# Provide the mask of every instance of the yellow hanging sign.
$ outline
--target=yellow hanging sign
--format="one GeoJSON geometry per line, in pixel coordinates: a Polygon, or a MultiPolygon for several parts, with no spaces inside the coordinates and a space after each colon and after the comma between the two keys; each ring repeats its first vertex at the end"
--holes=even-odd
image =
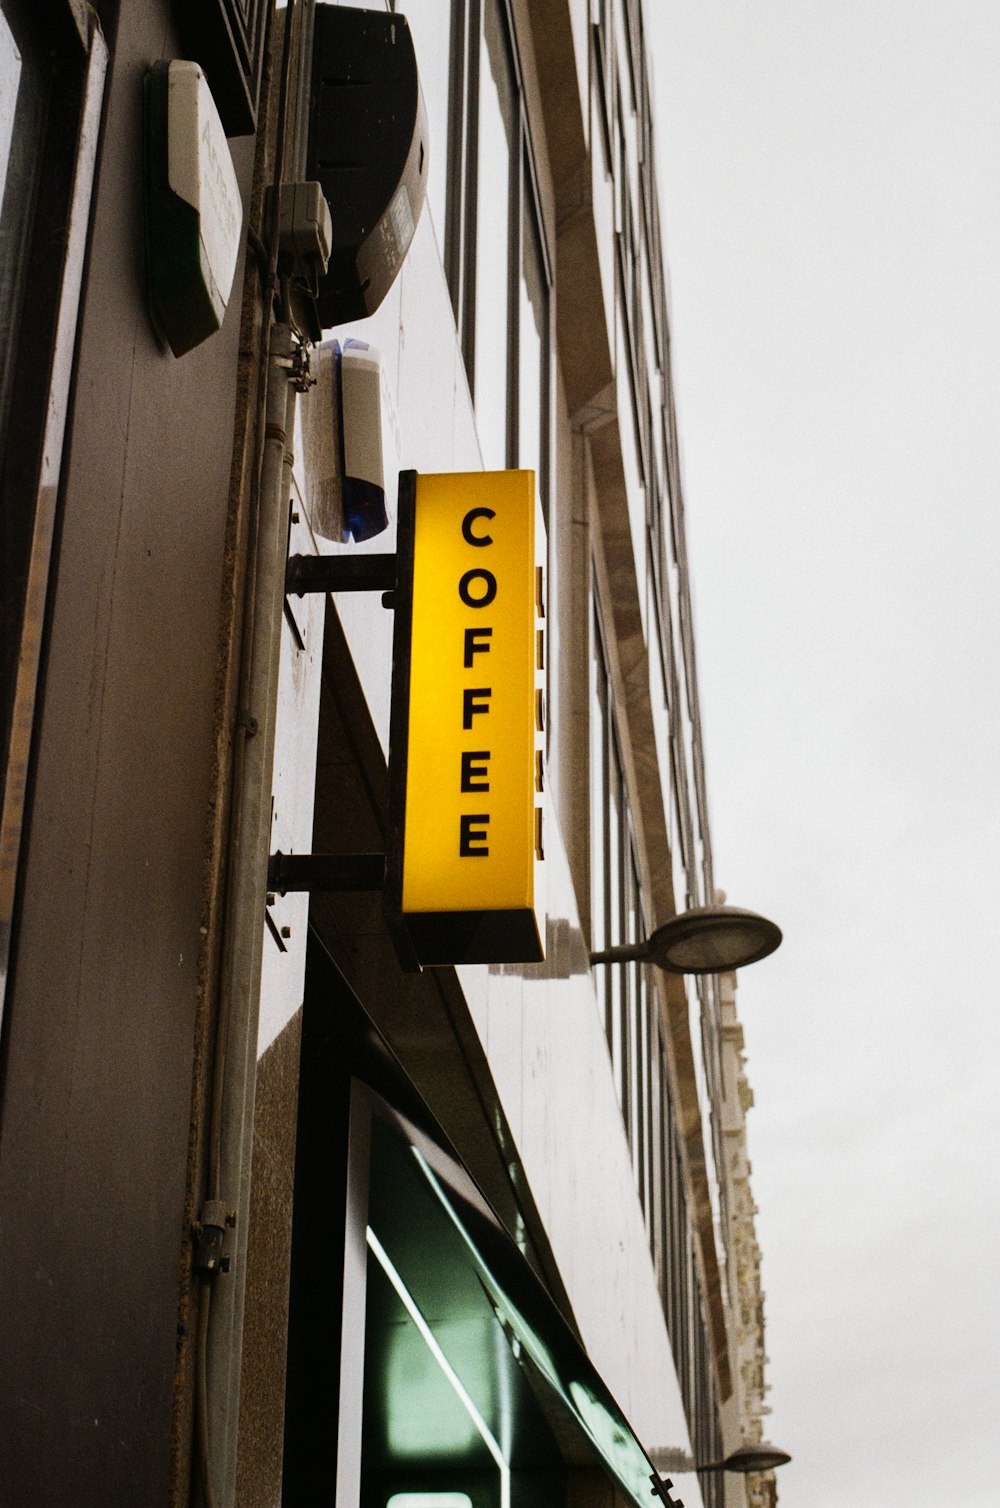
{"type": "Polygon", "coordinates": [[[400,585],[396,595],[392,743],[390,761],[395,845],[390,841],[389,892],[421,964],[538,961],[544,956],[541,892],[544,711],[543,530],[537,509],[532,471],[401,476],[397,551],[400,585]]]}

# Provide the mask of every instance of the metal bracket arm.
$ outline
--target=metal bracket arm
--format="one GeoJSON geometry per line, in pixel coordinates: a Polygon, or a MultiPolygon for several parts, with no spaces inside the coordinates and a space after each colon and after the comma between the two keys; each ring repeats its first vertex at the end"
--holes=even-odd
{"type": "Polygon", "coordinates": [[[396,588],[396,554],[352,554],[339,555],[315,555],[295,554],[288,558],[285,583],[286,595],[298,595],[315,592],[376,591],[391,592],[396,588]]]}
{"type": "Polygon", "coordinates": [[[270,857],[268,871],[268,889],[277,893],[300,892],[330,893],[337,892],[381,892],[385,885],[385,855],[381,853],[338,855],[311,854],[307,855],[284,854],[279,851],[270,857]]]}

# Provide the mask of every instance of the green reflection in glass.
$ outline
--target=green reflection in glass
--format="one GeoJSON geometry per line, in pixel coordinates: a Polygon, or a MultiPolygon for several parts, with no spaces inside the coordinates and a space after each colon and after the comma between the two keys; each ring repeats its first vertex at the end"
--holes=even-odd
{"type": "MultiPolygon", "coordinates": [[[[466,1389],[445,1355],[425,1318],[375,1233],[369,1226],[366,1230],[367,1244],[384,1272],[432,1356],[457,1396],[476,1431],[487,1447],[499,1470],[501,1482],[501,1508],[511,1508],[511,1475],[509,1466],[499,1445],[466,1389]]],[[[450,1495],[400,1494],[396,1497],[434,1497],[439,1499],[450,1495]]],[[[452,1495],[469,1502],[464,1494],[452,1495]]]]}
{"type": "Polygon", "coordinates": [[[532,1362],[575,1419],[616,1480],[640,1508],[647,1508],[653,1467],[618,1406],[543,1287],[522,1257],[516,1255],[523,1268],[520,1300],[509,1292],[514,1283],[502,1284],[494,1274],[455,1207],[450,1193],[415,1146],[412,1155],[463,1241],[495,1309],[532,1362]],[[529,1320],[526,1302],[531,1302],[538,1321],[529,1320]]]}

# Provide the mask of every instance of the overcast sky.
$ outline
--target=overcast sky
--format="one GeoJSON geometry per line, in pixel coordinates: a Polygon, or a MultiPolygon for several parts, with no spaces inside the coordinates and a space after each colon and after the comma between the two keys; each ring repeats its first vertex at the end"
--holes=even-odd
{"type": "Polygon", "coordinates": [[[786,931],[779,954],[741,976],[739,999],[756,1099],[749,1130],[767,1299],[773,1439],[796,1458],[779,1476],[781,1508],[995,1507],[1000,1499],[1000,1029],[998,1023],[1000,812],[1000,9],[997,0],[646,0],[654,56],[658,146],[716,877],[733,903],[764,910],[786,931]]]}

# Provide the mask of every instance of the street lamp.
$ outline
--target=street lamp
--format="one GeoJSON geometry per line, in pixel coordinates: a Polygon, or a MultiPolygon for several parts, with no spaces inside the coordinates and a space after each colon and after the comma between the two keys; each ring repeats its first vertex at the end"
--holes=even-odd
{"type": "Polygon", "coordinates": [[[744,1474],[769,1471],[791,1462],[790,1454],[768,1444],[762,1443],[755,1446],[745,1446],[732,1453],[721,1463],[696,1467],[697,1471],[726,1471],[744,1474]]]}
{"type": "Polygon", "coordinates": [[[641,942],[615,946],[589,954],[591,963],[653,962],[666,971],[682,974],[717,974],[740,968],[768,956],[781,944],[782,934],[776,924],[753,912],[723,905],[693,908],[672,918],[641,942]]]}
{"type": "Polygon", "coordinates": [[[791,1458],[789,1454],[765,1442],[740,1447],[720,1462],[699,1464],[683,1450],[665,1449],[655,1449],[650,1452],[650,1459],[658,1471],[689,1472],[703,1473],[725,1471],[742,1474],[770,1471],[790,1462],[791,1458]]]}

